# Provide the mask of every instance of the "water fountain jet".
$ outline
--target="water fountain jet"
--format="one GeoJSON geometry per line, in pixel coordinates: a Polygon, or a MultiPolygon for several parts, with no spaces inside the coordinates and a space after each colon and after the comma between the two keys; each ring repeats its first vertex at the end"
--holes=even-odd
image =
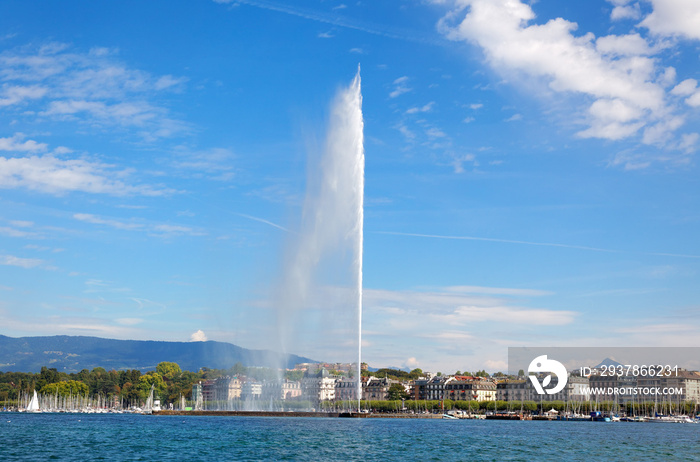
{"type": "MultiPolygon", "coordinates": [[[[288,252],[277,302],[277,318],[281,350],[286,353],[291,343],[289,337],[295,326],[309,318],[303,314],[324,305],[328,299],[319,300],[319,294],[334,291],[343,294],[350,294],[354,301],[350,309],[354,310],[357,333],[357,387],[358,411],[362,394],[361,380],[363,239],[364,171],[363,121],[360,66],[350,86],[339,91],[332,105],[325,142],[317,173],[309,174],[299,233],[295,235],[288,252]]],[[[331,309],[337,316],[342,310],[342,302],[339,308],[332,305],[331,309]]],[[[335,341],[337,337],[326,335],[325,342],[335,341]]]]}

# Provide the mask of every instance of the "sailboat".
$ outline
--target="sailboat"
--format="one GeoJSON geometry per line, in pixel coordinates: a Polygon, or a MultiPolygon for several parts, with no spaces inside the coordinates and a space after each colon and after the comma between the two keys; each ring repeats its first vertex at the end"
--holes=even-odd
{"type": "Polygon", "coordinates": [[[152,384],[150,391],[149,396],[146,402],[145,407],[143,411],[144,414],[151,414],[153,410],[154,404],[154,384],[152,384]]]}
{"type": "Polygon", "coordinates": [[[33,395],[27,407],[26,412],[32,412],[36,413],[41,412],[41,410],[39,406],[39,402],[36,390],[34,390],[33,395]]]}

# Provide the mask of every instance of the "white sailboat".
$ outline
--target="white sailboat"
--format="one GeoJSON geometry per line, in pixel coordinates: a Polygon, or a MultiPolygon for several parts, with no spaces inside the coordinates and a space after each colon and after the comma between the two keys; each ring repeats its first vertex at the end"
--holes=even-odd
{"type": "Polygon", "coordinates": [[[143,411],[144,414],[151,414],[153,410],[154,404],[154,384],[152,384],[150,391],[149,396],[146,402],[145,407],[143,411]]]}
{"type": "Polygon", "coordinates": [[[41,412],[41,410],[39,406],[39,402],[36,390],[34,390],[33,395],[27,407],[26,411],[29,412],[41,412]]]}

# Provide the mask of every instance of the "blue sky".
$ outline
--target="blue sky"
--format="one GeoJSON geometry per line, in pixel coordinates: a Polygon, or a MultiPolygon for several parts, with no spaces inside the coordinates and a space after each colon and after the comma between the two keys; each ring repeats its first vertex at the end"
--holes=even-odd
{"type": "MultiPolygon", "coordinates": [[[[497,0],[300,0],[61,2],[8,1],[0,7],[0,334],[15,336],[69,334],[131,339],[228,341],[251,349],[277,346],[272,304],[285,248],[301,213],[307,177],[324,134],[333,95],[349,84],[361,64],[366,166],[365,197],[363,358],[374,366],[420,367],[426,370],[506,370],[507,346],[699,346],[700,194],[697,159],[700,127],[700,5],[694,0],[617,0],[580,2],[497,0]]],[[[352,361],[355,351],[321,337],[290,347],[295,353],[325,360],[352,361]]]]}

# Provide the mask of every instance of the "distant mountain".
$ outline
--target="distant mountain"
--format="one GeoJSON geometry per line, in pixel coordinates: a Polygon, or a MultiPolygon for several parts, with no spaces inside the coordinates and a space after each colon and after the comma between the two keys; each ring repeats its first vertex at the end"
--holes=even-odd
{"type": "Polygon", "coordinates": [[[622,364],[614,360],[609,358],[605,358],[601,363],[594,367],[594,369],[599,369],[603,367],[603,366],[608,367],[608,368],[612,366],[613,367],[621,366],[622,364]]]}
{"type": "Polygon", "coordinates": [[[284,355],[266,350],[250,350],[228,343],[212,341],[200,342],[179,342],[120,340],[81,336],[59,336],[14,338],[0,335],[0,371],[40,372],[42,366],[56,369],[61,372],[78,372],[84,369],[91,370],[96,367],[102,367],[108,370],[136,369],[144,371],[154,369],[159,362],[168,361],[177,363],[182,369],[196,372],[203,367],[219,369],[227,369],[239,362],[246,366],[273,367],[292,367],[298,363],[317,361],[295,355],[284,355]]]}

